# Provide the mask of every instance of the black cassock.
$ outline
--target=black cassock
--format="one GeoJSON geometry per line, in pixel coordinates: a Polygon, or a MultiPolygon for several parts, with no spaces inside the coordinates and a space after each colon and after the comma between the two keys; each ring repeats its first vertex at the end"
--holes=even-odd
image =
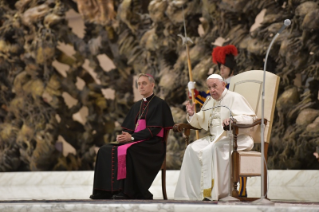
{"type": "Polygon", "coordinates": [[[163,162],[166,152],[166,146],[162,137],[156,136],[163,127],[166,131],[167,130],[172,128],[174,124],[170,108],[165,101],[156,96],[152,95],[145,102],[143,99],[134,104],[125,119],[122,125],[123,130],[131,134],[135,141],[144,140],[142,142],[134,144],[127,149],[126,162],[126,178],[121,180],[117,180],[117,149],[118,145],[106,144],[99,149],[97,156],[95,169],[93,189],[93,194],[95,194],[102,191],[111,194],[117,194],[118,192],[122,192],[130,198],[137,199],[153,199],[153,195],[148,190],[156,176],[163,162]],[[135,126],[139,117],[142,113],[141,119],[146,119],[146,129],[134,133],[135,126]]]}

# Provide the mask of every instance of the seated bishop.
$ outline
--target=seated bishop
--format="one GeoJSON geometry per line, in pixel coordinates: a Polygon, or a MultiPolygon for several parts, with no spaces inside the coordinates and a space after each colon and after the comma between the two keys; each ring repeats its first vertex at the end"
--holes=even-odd
{"type": "Polygon", "coordinates": [[[138,90],[144,98],[134,104],[127,115],[122,125],[123,132],[117,136],[117,142],[112,144],[106,144],[99,149],[97,156],[94,175],[93,194],[89,197],[92,199],[153,199],[153,195],[148,191],[151,185],[162,165],[166,152],[166,145],[164,140],[164,136],[167,131],[172,128],[174,124],[172,114],[170,108],[166,102],[153,93],[155,82],[154,78],[149,74],[139,74],[137,82],[138,90]]]}

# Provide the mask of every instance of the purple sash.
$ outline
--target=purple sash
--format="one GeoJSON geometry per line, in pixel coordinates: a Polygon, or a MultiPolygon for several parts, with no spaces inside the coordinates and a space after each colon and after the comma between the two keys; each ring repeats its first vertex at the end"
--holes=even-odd
{"type": "MultiPolygon", "coordinates": [[[[132,145],[141,142],[145,140],[141,140],[139,141],[133,142],[119,146],[117,149],[118,156],[117,154],[118,162],[118,167],[117,180],[125,179],[126,177],[126,159],[127,149],[132,145]]],[[[144,119],[140,119],[139,121],[138,119],[138,124],[134,132],[138,132],[145,129],[146,127],[146,120],[144,119]]],[[[164,136],[164,131],[162,127],[161,131],[155,136],[162,137],[164,136]]]]}

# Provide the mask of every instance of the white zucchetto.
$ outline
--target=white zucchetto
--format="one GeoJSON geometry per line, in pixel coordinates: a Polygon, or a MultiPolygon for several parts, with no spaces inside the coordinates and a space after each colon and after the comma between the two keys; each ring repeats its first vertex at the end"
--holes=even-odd
{"type": "Polygon", "coordinates": [[[207,79],[207,80],[210,79],[218,79],[223,80],[223,78],[218,74],[211,74],[207,79]]]}

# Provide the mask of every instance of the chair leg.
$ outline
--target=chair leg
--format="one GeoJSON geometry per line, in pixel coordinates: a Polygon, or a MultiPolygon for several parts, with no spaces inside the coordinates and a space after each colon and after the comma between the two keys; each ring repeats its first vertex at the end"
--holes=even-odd
{"type": "Polygon", "coordinates": [[[232,154],[232,183],[233,181],[232,189],[232,193],[231,195],[236,198],[239,196],[238,186],[239,178],[239,168],[238,170],[239,162],[239,155],[237,151],[234,151],[232,154]]]}
{"type": "Polygon", "coordinates": [[[166,168],[164,168],[160,171],[162,171],[162,187],[163,199],[166,200],[167,200],[166,185],[166,168]]]}
{"type": "MultiPolygon", "coordinates": [[[[166,200],[167,200],[166,185],[166,152],[165,155],[162,165],[161,169],[162,173],[162,187],[163,199],[166,200]]],[[[167,131],[165,131],[165,144],[167,147],[167,139],[169,130],[167,131]]]]}

